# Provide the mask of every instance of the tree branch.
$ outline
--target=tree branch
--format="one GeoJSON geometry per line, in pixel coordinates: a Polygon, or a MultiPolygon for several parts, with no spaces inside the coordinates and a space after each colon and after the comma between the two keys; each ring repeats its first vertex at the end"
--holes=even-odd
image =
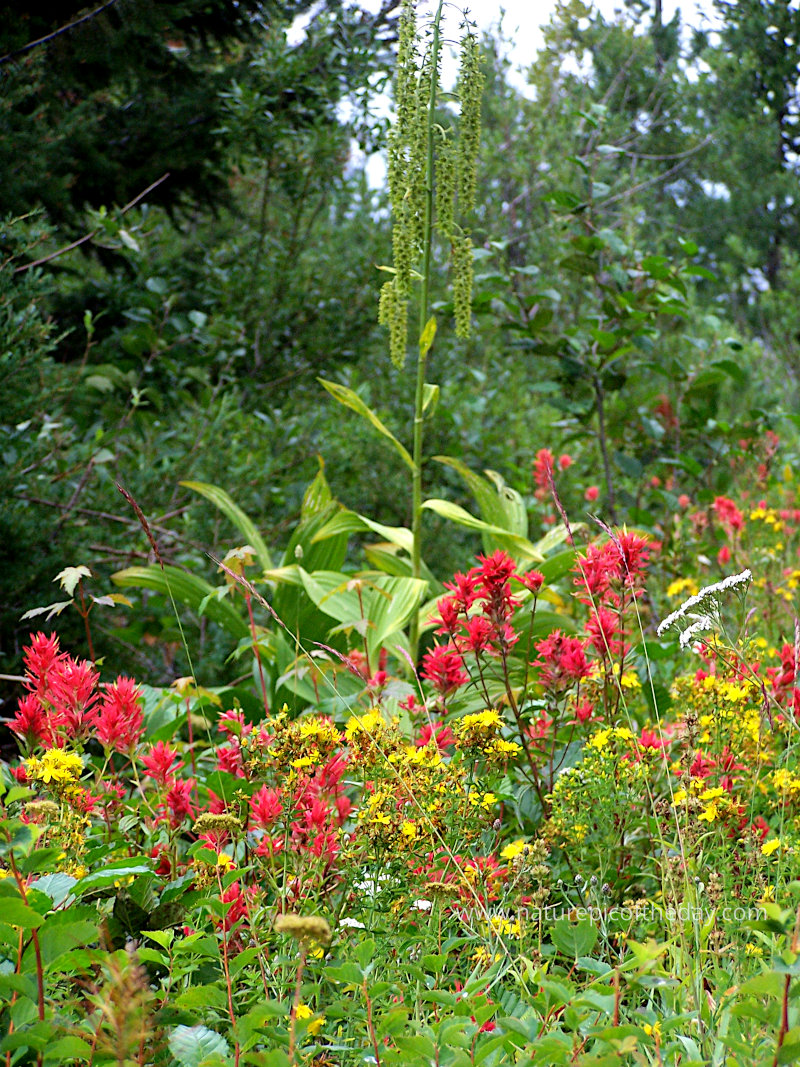
{"type": "MultiPolygon", "coordinates": [[[[14,270],[14,274],[42,265],[72,250],[93,238],[99,231],[99,227],[68,245],[35,261],[21,265],[14,270]]],[[[154,182],[121,209],[118,214],[124,214],[138,203],[154,189],[170,177],[171,173],[167,172],[154,182]]]]}
{"type": "Polygon", "coordinates": [[[33,49],[54,39],[64,33],[92,19],[117,2],[117,0],[107,0],[101,6],[83,16],[43,37],[28,43],[21,48],[0,57],[0,65],[5,63],[33,49]]]}

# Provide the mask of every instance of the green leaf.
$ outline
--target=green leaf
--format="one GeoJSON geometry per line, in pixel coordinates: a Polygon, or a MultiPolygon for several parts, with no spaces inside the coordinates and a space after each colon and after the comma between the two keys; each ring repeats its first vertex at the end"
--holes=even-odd
{"type": "Polygon", "coordinates": [[[221,984],[212,983],[191,986],[174,999],[175,1006],[181,1009],[192,1011],[214,1008],[220,1010],[224,1010],[226,1006],[226,991],[221,984]]]}
{"type": "Polygon", "coordinates": [[[435,317],[431,316],[428,320],[420,337],[419,344],[419,349],[420,357],[424,359],[427,355],[433,343],[436,333],[437,325],[435,317]]]}
{"type": "Polygon", "coordinates": [[[373,532],[401,548],[411,556],[413,545],[413,535],[407,528],[387,526],[356,513],[345,509],[333,516],[312,538],[313,543],[323,540],[338,534],[347,534],[357,532],[373,532]]]}
{"type": "Polygon", "coordinates": [[[108,863],[102,868],[86,875],[78,881],[73,888],[73,894],[77,897],[89,891],[111,886],[140,874],[147,874],[152,873],[150,867],[143,863],[136,863],[131,859],[127,859],[108,863]]]}
{"type": "Polygon", "coordinates": [[[366,637],[370,654],[378,650],[392,634],[402,630],[418,606],[427,589],[427,582],[420,579],[383,575],[372,578],[360,578],[336,572],[317,571],[310,575],[301,568],[300,573],[308,596],[322,612],[341,623],[356,628],[366,637]]]}
{"type": "Polygon", "coordinates": [[[67,567],[57,574],[54,580],[59,582],[62,589],[66,592],[67,596],[72,597],[77,586],[82,578],[91,578],[92,574],[88,567],[82,565],[75,567],[67,567]]]}
{"type": "Polygon", "coordinates": [[[498,526],[483,521],[477,518],[458,505],[438,498],[433,498],[423,502],[422,507],[458,524],[481,532],[494,535],[515,557],[541,562],[544,558],[541,552],[526,538],[511,533],[498,526]]]}
{"type": "Polygon", "coordinates": [[[594,947],[598,936],[598,931],[591,919],[587,918],[574,923],[567,918],[556,920],[551,932],[551,939],[556,948],[565,955],[572,958],[588,955],[594,947]]]}
{"type": "Polygon", "coordinates": [[[78,880],[70,875],[63,872],[56,872],[42,876],[31,883],[31,887],[36,889],[50,897],[54,907],[59,907],[69,896],[73,887],[78,880]]]}
{"type": "Polygon", "coordinates": [[[748,995],[765,996],[779,999],[783,997],[785,985],[785,976],[774,971],[763,973],[752,978],[742,984],[739,990],[740,994],[744,996],[748,995]]]}
{"type": "Polygon", "coordinates": [[[34,850],[30,855],[26,857],[20,866],[21,871],[26,874],[30,874],[42,871],[52,870],[56,863],[58,857],[63,850],[56,847],[49,847],[34,850]]]}
{"type": "Polygon", "coordinates": [[[390,440],[413,474],[415,467],[413,459],[407,450],[391,432],[381,420],[354,391],[340,384],[323,379],[317,378],[321,385],[336,399],[341,403],[363,417],[381,434],[390,440]]]}
{"type": "Polygon", "coordinates": [[[72,599],[67,601],[55,602],[49,605],[39,607],[28,610],[19,618],[22,621],[33,618],[46,613],[46,621],[50,621],[54,616],[58,616],[68,607],[73,603],[72,599]]]}
{"type": "Polygon", "coordinates": [[[177,602],[184,604],[199,614],[201,605],[206,600],[202,614],[220,625],[236,640],[251,635],[247,622],[227,600],[218,600],[213,587],[203,579],[172,566],[147,565],[130,567],[112,574],[112,580],[122,588],[138,587],[147,588],[168,596],[170,592],[177,602]]]}
{"type": "Polygon", "coordinates": [[[28,930],[38,928],[44,921],[44,916],[24,904],[21,898],[4,897],[1,904],[3,922],[28,930]]]}
{"type": "Polygon", "coordinates": [[[98,926],[94,909],[86,908],[70,908],[50,915],[40,929],[39,934],[41,953],[45,966],[59,960],[66,953],[75,948],[88,945],[97,940],[99,935],[98,926]]]}
{"type": "Polygon", "coordinates": [[[430,415],[433,415],[438,404],[440,393],[440,387],[436,384],[424,383],[423,392],[423,398],[422,409],[423,413],[428,413],[430,408],[430,415]]]}
{"type": "Polygon", "coordinates": [[[172,1055],[182,1067],[199,1067],[206,1060],[211,1057],[227,1057],[229,1053],[229,1046],[222,1036],[204,1026],[177,1026],[169,1037],[169,1048],[172,1055]]]}
{"type": "Polygon", "coordinates": [[[81,1038],[75,1035],[68,1035],[47,1044],[43,1057],[44,1064],[53,1063],[61,1067],[65,1064],[76,1060],[85,1061],[91,1061],[93,1051],[92,1046],[81,1038]]]}
{"type": "Polygon", "coordinates": [[[520,494],[507,486],[501,476],[494,471],[486,470],[489,480],[477,474],[459,460],[448,456],[434,456],[436,461],[450,467],[458,472],[464,480],[475,498],[483,521],[516,535],[526,537],[528,532],[528,520],[526,510],[520,494]]]}
{"type": "Polygon", "coordinates": [[[263,569],[268,570],[273,567],[273,562],[269,551],[255,524],[223,489],[204,482],[182,481],[181,485],[198,493],[207,499],[224,514],[241,533],[248,544],[252,545],[263,569]]]}

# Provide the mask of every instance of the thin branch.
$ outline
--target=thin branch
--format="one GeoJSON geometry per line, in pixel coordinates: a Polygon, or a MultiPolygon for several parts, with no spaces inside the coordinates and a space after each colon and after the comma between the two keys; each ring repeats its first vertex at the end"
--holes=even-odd
{"type": "Polygon", "coordinates": [[[0,57],[0,65],[5,63],[33,49],[54,39],[64,33],[92,19],[117,2],[117,0],[107,0],[101,6],[83,16],[43,37],[28,43],[21,48],[0,57]]]}
{"type": "MultiPolygon", "coordinates": [[[[88,234],[66,246],[35,261],[21,265],[15,269],[14,274],[19,273],[46,263],[70,251],[95,237],[99,231],[99,227],[88,234]]],[[[154,189],[170,177],[171,173],[167,172],[150,185],[127,204],[118,211],[121,216],[137,204],[154,189]]]]}
{"type": "MultiPolygon", "coordinates": [[[[127,518],[104,511],[83,507],[74,507],[73,510],[77,513],[129,526],[139,527],[139,523],[135,519],[127,518]]],[[[152,522],[151,527],[163,535],[172,539],[200,550],[204,549],[203,545],[182,536],[175,531],[152,522]]],[[[62,503],[20,493],[17,498],[25,502],[57,509],[63,510],[68,506],[62,503]]]]}
{"type": "MultiPolygon", "coordinates": [[[[632,196],[653,185],[663,181],[684,169],[689,160],[683,158],[680,162],[663,173],[652,178],[644,181],[637,185],[599,202],[596,206],[600,209],[618,201],[632,196]]],[[[709,139],[698,147],[702,147],[711,140],[709,139]]]]}

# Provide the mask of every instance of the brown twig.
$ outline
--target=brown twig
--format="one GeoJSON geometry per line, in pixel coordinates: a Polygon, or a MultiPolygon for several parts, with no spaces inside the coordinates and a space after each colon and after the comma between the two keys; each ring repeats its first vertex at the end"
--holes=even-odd
{"type": "Polygon", "coordinates": [[[64,33],[92,19],[117,2],[117,0],[106,0],[100,7],[59,28],[51,33],[45,36],[28,43],[22,47],[1,57],[0,58],[0,65],[54,39],[64,33]]]}
{"type": "MultiPolygon", "coordinates": [[[[78,513],[130,526],[140,525],[136,520],[124,517],[107,512],[83,507],[76,507],[72,509],[78,513]]],[[[150,529],[170,538],[201,550],[203,545],[183,537],[176,532],[157,523],[149,523],[150,529]]],[[[56,501],[52,501],[37,497],[20,494],[18,498],[25,502],[64,510],[67,505],[56,501]]]]}
{"type": "MultiPolygon", "coordinates": [[[[75,241],[39,259],[15,268],[14,274],[42,265],[74,249],[87,242],[98,234],[100,227],[97,228],[75,241]]],[[[170,177],[171,173],[167,172],[150,185],[127,204],[118,211],[120,215],[124,214],[137,204],[154,189],[170,177]]]]}

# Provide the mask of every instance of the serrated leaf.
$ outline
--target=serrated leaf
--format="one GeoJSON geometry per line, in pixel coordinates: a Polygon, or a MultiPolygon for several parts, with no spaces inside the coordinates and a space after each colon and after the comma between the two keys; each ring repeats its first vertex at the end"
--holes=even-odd
{"type": "Polygon", "coordinates": [[[72,599],[67,601],[57,602],[49,605],[28,610],[19,618],[22,621],[47,613],[46,622],[58,615],[73,603],[72,599]]]}
{"type": "Polygon", "coordinates": [[[225,1058],[229,1055],[229,1047],[225,1039],[219,1034],[204,1026],[196,1026],[190,1027],[181,1025],[175,1028],[169,1038],[169,1048],[172,1055],[182,1067],[200,1067],[203,1061],[213,1056],[225,1058]]]}
{"type": "Polygon", "coordinates": [[[323,379],[317,378],[321,385],[336,399],[341,403],[363,417],[382,435],[390,440],[412,473],[415,469],[415,463],[407,450],[369,406],[352,390],[340,384],[323,379]]]}
{"type": "Polygon", "coordinates": [[[62,589],[66,592],[69,597],[73,597],[75,589],[82,578],[91,578],[92,574],[88,567],[81,565],[75,567],[67,567],[58,573],[53,580],[59,582],[62,589]]]}

